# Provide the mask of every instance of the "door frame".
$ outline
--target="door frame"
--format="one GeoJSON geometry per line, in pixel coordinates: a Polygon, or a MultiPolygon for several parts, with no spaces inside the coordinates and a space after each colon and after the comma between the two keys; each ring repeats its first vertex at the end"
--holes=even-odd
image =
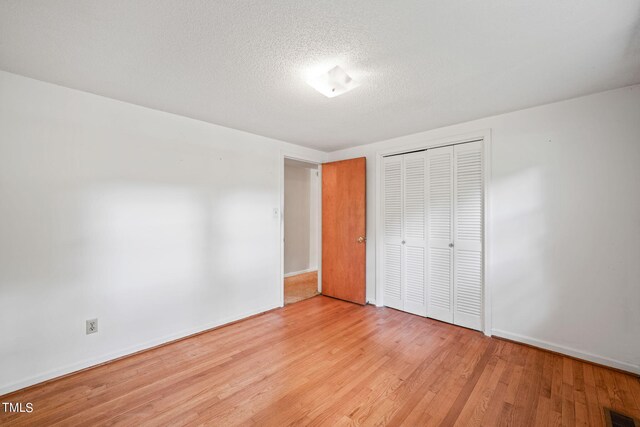
{"type": "Polygon", "coordinates": [[[309,156],[303,155],[298,152],[286,150],[281,150],[279,157],[279,186],[280,192],[279,223],[279,228],[280,264],[278,278],[278,299],[280,307],[284,307],[284,228],[284,205],[285,183],[284,175],[285,171],[285,159],[295,160],[317,165],[318,174],[317,209],[316,216],[318,223],[316,240],[317,244],[316,252],[317,250],[318,292],[322,292],[322,243],[321,239],[322,233],[322,164],[326,161],[315,156],[309,156]]]}
{"type": "Polygon", "coordinates": [[[491,129],[483,129],[478,131],[403,145],[395,148],[376,151],[375,186],[375,272],[375,284],[376,306],[380,307],[384,305],[383,293],[382,261],[383,257],[383,218],[382,193],[383,157],[396,154],[403,154],[408,152],[435,148],[450,145],[481,140],[483,148],[483,176],[484,208],[483,235],[483,301],[482,330],[486,336],[491,336],[492,318],[492,290],[490,273],[491,247],[491,188],[491,129]]]}

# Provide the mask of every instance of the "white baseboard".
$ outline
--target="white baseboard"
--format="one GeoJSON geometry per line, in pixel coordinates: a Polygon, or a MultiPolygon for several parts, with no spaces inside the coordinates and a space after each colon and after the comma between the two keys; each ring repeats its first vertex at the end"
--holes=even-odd
{"type": "Polygon", "coordinates": [[[74,363],[29,377],[13,383],[0,385],[0,396],[33,385],[65,375],[138,352],[147,349],[214,328],[277,308],[279,305],[269,305],[205,324],[199,327],[188,329],[140,344],[116,351],[97,357],[74,363]]]}
{"type": "Polygon", "coordinates": [[[284,274],[284,278],[289,277],[301,274],[309,273],[315,271],[317,271],[317,268],[311,268],[303,270],[287,273],[284,274]]]}
{"type": "Polygon", "coordinates": [[[638,375],[640,375],[640,366],[625,362],[593,354],[572,348],[556,344],[526,336],[497,329],[492,329],[492,336],[499,337],[555,352],[563,354],[598,364],[622,370],[638,375]]]}

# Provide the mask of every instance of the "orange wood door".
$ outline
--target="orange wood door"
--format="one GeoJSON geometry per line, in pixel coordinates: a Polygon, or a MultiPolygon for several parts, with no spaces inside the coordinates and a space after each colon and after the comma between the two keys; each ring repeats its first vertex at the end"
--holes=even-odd
{"type": "Polygon", "coordinates": [[[358,158],[322,164],[322,294],[332,297],[364,305],[366,301],[366,285],[365,280],[366,258],[365,228],[366,224],[366,158],[358,158]]]}

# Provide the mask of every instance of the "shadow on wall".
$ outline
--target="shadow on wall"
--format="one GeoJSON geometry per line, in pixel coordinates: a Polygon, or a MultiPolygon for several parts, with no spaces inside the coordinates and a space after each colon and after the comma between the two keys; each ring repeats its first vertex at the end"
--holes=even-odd
{"type": "Polygon", "coordinates": [[[493,327],[497,335],[502,331],[516,334],[587,354],[600,356],[638,366],[640,361],[635,333],[640,327],[635,321],[640,287],[633,287],[631,276],[624,273],[638,267],[629,265],[628,247],[632,245],[629,235],[629,213],[620,204],[620,195],[614,190],[628,171],[623,160],[618,158],[619,170],[607,173],[595,170],[589,163],[577,161],[571,165],[562,165],[557,162],[546,162],[545,166],[523,168],[511,174],[492,178],[492,284],[493,327]]]}
{"type": "Polygon", "coordinates": [[[42,182],[30,192],[26,187],[23,199],[3,209],[9,222],[3,232],[1,317],[2,325],[11,325],[12,333],[4,333],[0,349],[5,365],[0,372],[0,384],[4,385],[57,368],[203,325],[263,306],[276,297],[277,234],[279,229],[270,212],[275,192],[252,191],[230,184],[217,191],[197,186],[115,181],[108,184],[94,184],[74,188],[70,185],[42,190],[42,182]],[[84,319],[99,318],[99,333],[90,337],[84,335],[84,319]]]}
{"type": "MultiPolygon", "coordinates": [[[[553,322],[554,314],[560,309],[554,287],[540,285],[550,282],[545,266],[547,233],[549,232],[544,210],[543,175],[540,170],[531,168],[517,173],[492,184],[492,196],[495,201],[504,201],[498,206],[494,201],[493,222],[493,249],[490,269],[494,272],[493,307],[494,313],[509,313],[510,317],[507,324],[524,325],[532,332],[545,327],[544,323],[553,322]]],[[[503,324],[506,319],[494,319],[494,326],[503,324]]]]}

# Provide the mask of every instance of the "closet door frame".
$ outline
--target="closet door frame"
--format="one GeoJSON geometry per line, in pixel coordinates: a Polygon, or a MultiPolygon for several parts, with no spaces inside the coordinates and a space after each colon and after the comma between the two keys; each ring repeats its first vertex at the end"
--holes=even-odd
{"type": "Polygon", "coordinates": [[[382,277],[383,247],[383,238],[384,234],[382,216],[382,185],[383,157],[391,155],[408,153],[414,151],[423,150],[455,144],[477,141],[482,141],[483,167],[483,197],[484,201],[483,238],[482,248],[483,254],[483,297],[482,330],[486,336],[491,336],[492,291],[491,268],[491,202],[491,129],[483,129],[465,134],[429,140],[428,138],[420,139],[419,135],[403,138],[408,142],[391,149],[381,150],[375,153],[376,163],[375,176],[375,248],[376,265],[375,284],[376,306],[382,307],[384,303],[384,281],[382,277]]]}

